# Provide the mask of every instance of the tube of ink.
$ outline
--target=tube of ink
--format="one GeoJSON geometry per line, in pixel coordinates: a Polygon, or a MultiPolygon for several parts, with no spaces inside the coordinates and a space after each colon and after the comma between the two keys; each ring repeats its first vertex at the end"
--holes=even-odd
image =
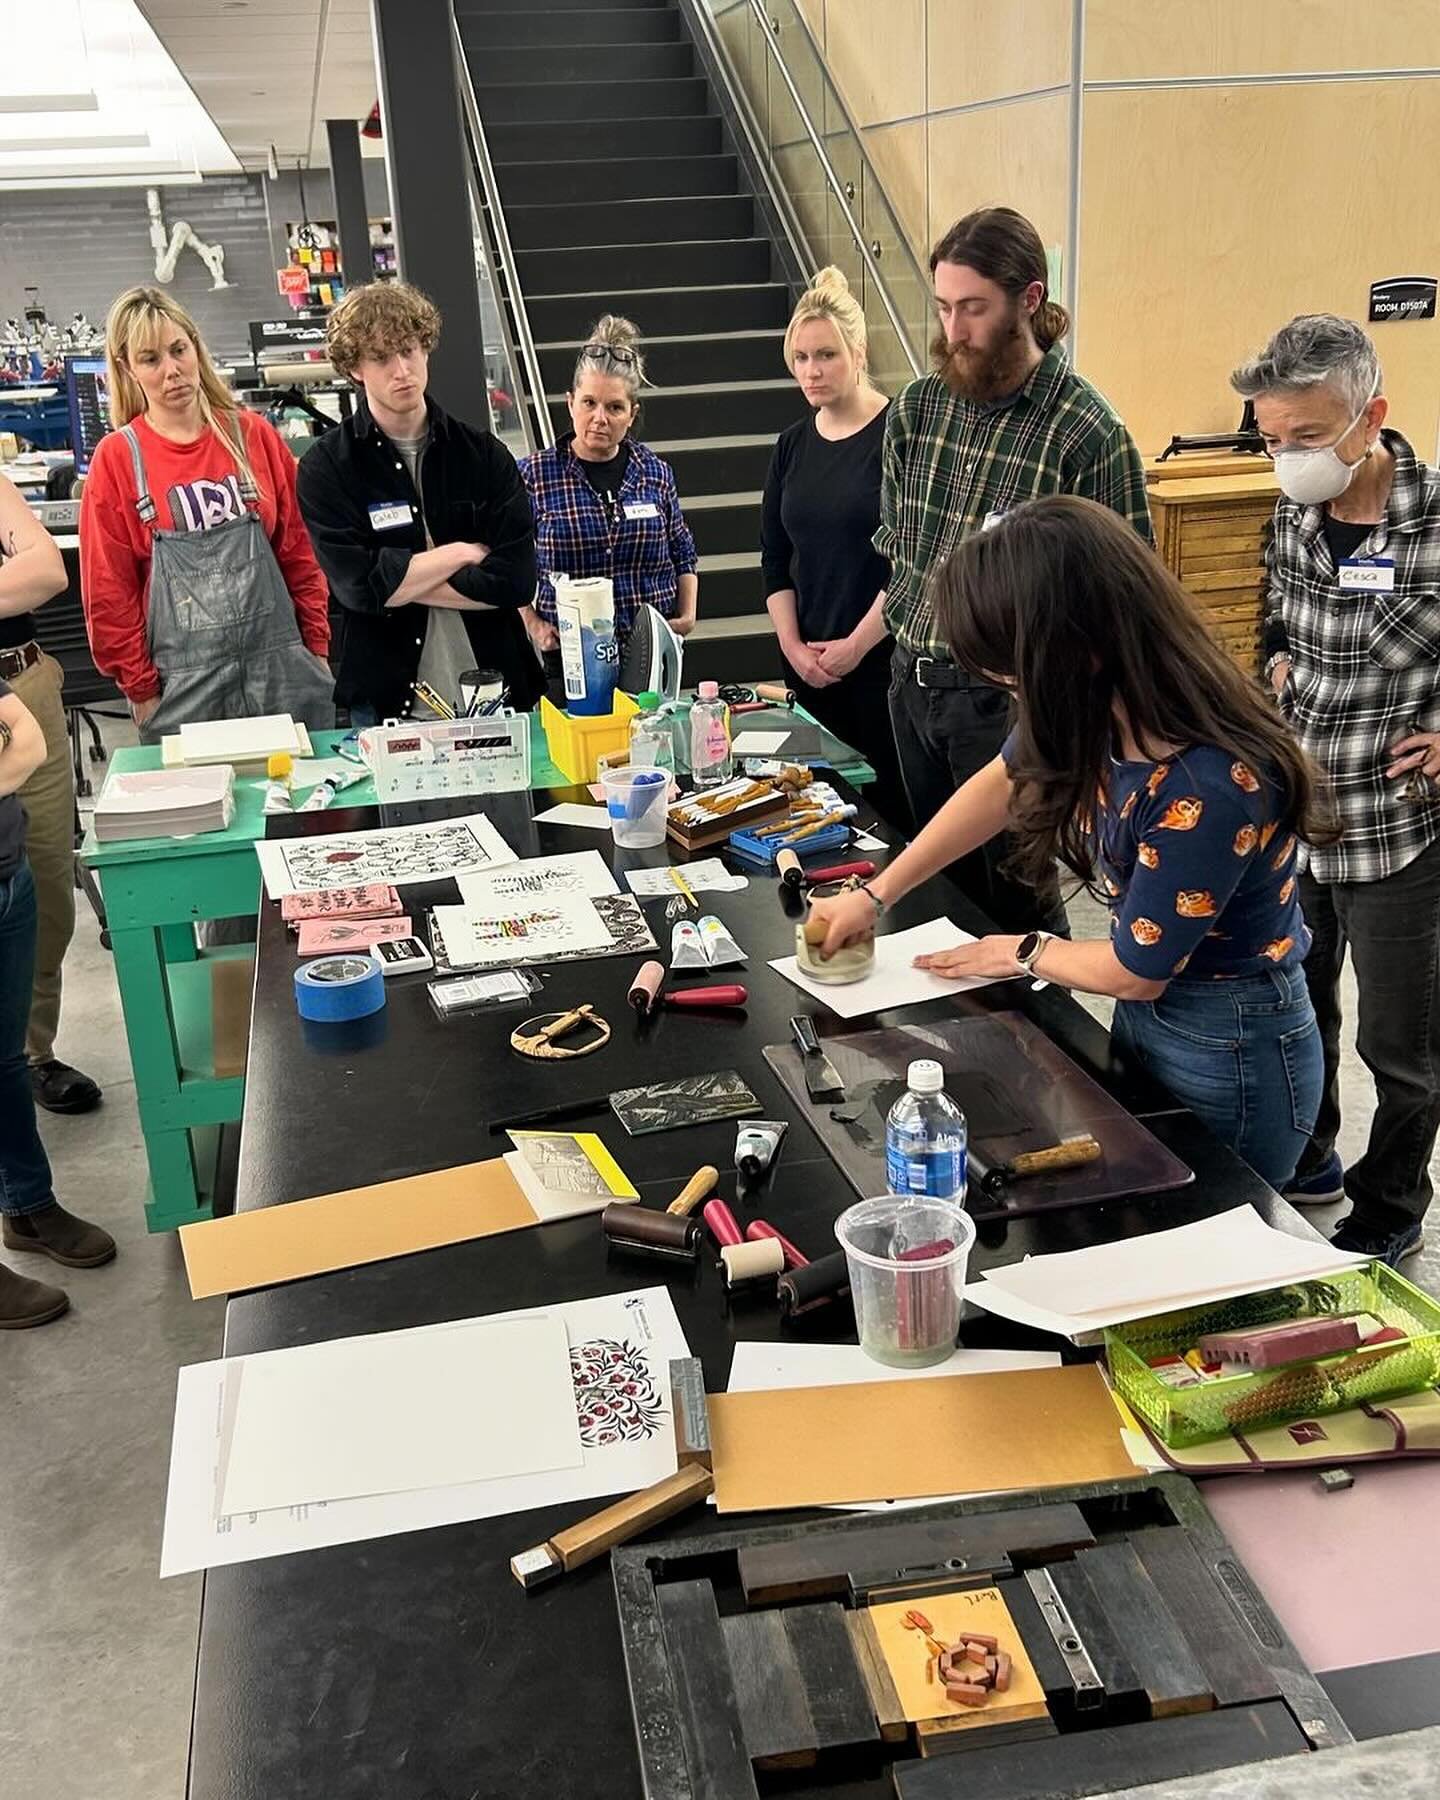
{"type": "Polygon", "coordinates": [[[749,1181],[759,1180],[771,1167],[778,1153],[781,1142],[788,1129],[788,1121],[766,1120],[748,1120],[737,1128],[734,1158],[737,1171],[749,1181]]]}
{"type": "Polygon", "coordinates": [[[267,758],[267,778],[262,814],[271,816],[294,811],[291,789],[293,770],[293,758],[289,752],[275,752],[267,758]]]}

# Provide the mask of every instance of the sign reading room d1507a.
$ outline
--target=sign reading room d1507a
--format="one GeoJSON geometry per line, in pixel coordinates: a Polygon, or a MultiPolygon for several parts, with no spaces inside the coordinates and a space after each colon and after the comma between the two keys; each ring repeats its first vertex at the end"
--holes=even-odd
{"type": "Polygon", "coordinates": [[[1430,319],[1436,317],[1437,281],[1435,277],[1393,277],[1373,283],[1370,289],[1369,321],[1430,319]]]}

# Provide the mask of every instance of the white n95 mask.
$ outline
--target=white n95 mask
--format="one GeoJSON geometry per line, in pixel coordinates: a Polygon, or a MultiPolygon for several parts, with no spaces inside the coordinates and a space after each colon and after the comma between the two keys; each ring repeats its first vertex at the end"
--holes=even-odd
{"type": "Polygon", "coordinates": [[[1365,455],[1354,463],[1346,463],[1338,454],[1336,446],[1346,438],[1363,416],[1374,396],[1374,392],[1331,445],[1317,448],[1283,448],[1274,452],[1272,459],[1278,485],[1287,497],[1301,505],[1320,505],[1336,498],[1348,488],[1365,455]]]}

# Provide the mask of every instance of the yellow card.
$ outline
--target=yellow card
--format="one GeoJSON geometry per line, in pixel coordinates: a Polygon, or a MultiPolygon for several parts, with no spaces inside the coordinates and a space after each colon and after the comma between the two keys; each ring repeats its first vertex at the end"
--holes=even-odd
{"type": "Polygon", "coordinates": [[[905,1718],[913,1722],[940,1718],[951,1722],[1006,1723],[1047,1714],[1045,1697],[1001,1593],[995,1587],[987,1587],[874,1606],[867,1609],[905,1718]],[[971,1631],[993,1636],[1012,1660],[1010,1684],[1005,1693],[994,1692],[982,1707],[970,1708],[947,1697],[924,1634],[904,1623],[909,1612],[918,1611],[930,1622],[933,1637],[947,1647],[971,1631]]]}

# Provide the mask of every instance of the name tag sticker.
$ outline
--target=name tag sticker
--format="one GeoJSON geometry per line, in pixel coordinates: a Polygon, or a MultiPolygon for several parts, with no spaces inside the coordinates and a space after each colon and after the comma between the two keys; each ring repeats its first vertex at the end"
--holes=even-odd
{"type": "Polygon", "coordinates": [[[624,504],[623,511],[625,518],[631,520],[640,520],[656,518],[660,517],[658,507],[654,502],[628,502],[624,504]]]}
{"type": "Polygon", "coordinates": [[[1005,515],[1005,509],[989,511],[984,517],[981,529],[987,531],[992,529],[999,524],[1005,515]]]}
{"type": "Polygon", "coordinates": [[[1393,592],[1395,584],[1395,566],[1392,558],[1355,558],[1342,560],[1338,567],[1339,584],[1342,590],[1356,590],[1389,593],[1393,592]]]}
{"type": "Polygon", "coordinates": [[[368,510],[372,530],[378,532],[394,529],[412,524],[412,508],[406,503],[376,503],[369,505],[368,510]]]}

